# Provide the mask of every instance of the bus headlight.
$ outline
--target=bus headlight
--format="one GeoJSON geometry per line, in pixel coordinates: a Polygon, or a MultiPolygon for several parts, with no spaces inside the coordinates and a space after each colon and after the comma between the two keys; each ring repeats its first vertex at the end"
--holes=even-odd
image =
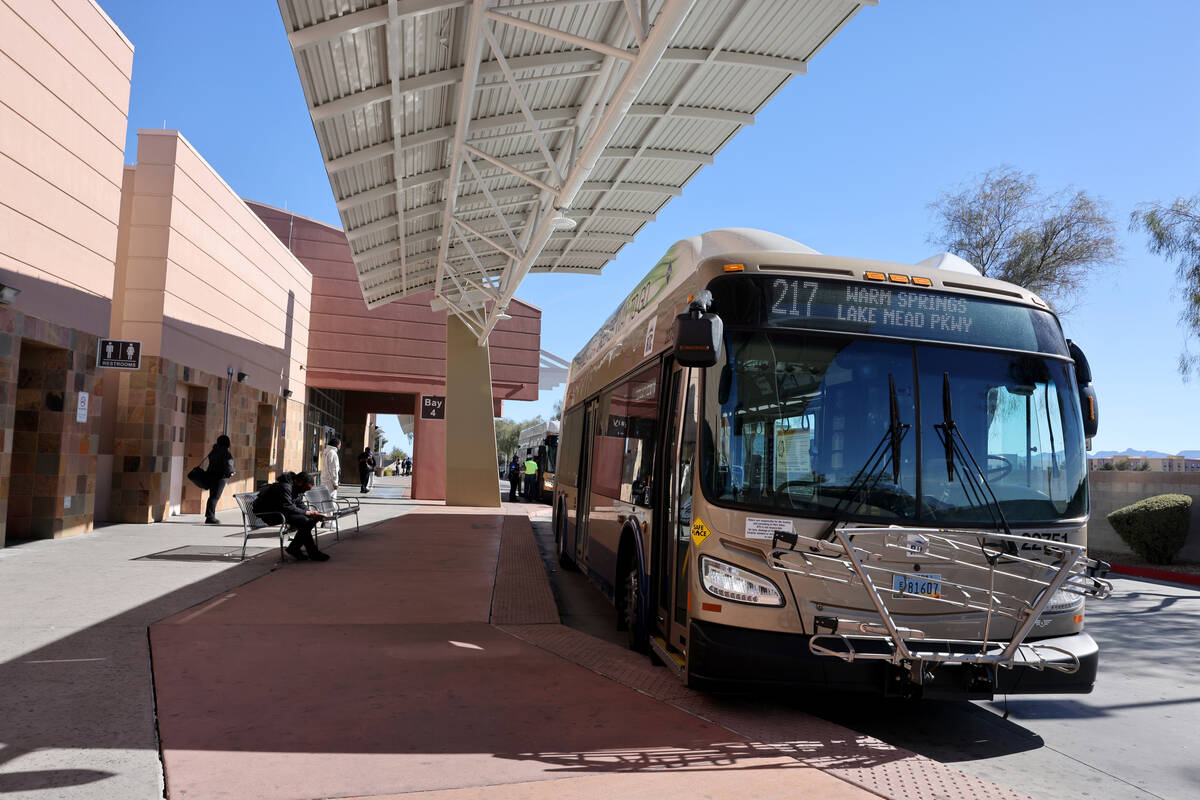
{"type": "Polygon", "coordinates": [[[552,491],[554,487],[553,481],[544,478],[543,483],[543,488],[548,491],[552,491]]]}
{"type": "MultiPolygon", "coordinates": [[[[1076,610],[1084,604],[1084,596],[1077,593],[1058,589],[1051,597],[1043,613],[1052,614],[1060,614],[1076,610]]],[[[1041,593],[1033,603],[1036,604],[1041,601],[1041,593]]]]}
{"type": "Polygon", "coordinates": [[[741,603],[778,607],[784,604],[783,596],[778,587],[768,578],[702,554],[699,559],[699,564],[703,588],[711,594],[723,599],[741,603]]]}

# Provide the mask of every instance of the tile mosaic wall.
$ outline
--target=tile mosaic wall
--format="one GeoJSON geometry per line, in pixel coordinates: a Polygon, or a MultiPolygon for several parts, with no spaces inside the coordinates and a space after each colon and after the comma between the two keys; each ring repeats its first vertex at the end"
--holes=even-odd
{"type": "MultiPolygon", "coordinates": [[[[185,443],[184,471],[201,463],[224,429],[226,391],[229,397],[228,433],[235,464],[236,475],[229,481],[219,503],[218,510],[235,508],[234,494],[254,490],[259,472],[272,478],[281,470],[279,455],[302,448],[302,431],[298,426],[285,438],[263,440],[259,435],[260,405],[274,407],[283,400],[223,376],[212,375],[159,357],[144,357],[141,370],[121,375],[118,393],[112,493],[110,516],[117,522],[159,522],[170,512],[170,458],[173,440],[182,435],[185,443]],[[180,384],[186,385],[187,431],[180,432],[172,424],[180,384]]],[[[202,513],[208,495],[185,480],[181,506],[182,514],[202,513]]]]}
{"type": "Polygon", "coordinates": [[[282,412],[279,417],[276,445],[276,452],[281,455],[278,471],[298,471],[304,468],[304,440],[305,404],[294,399],[283,399],[281,404],[282,412]]]}
{"type": "Polygon", "coordinates": [[[96,490],[95,481],[101,407],[101,382],[94,364],[98,337],[9,310],[0,308],[0,420],[3,424],[3,446],[0,450],[0,546],[8,539],[55,538],[74,535],[92,530],[96,490]]]}

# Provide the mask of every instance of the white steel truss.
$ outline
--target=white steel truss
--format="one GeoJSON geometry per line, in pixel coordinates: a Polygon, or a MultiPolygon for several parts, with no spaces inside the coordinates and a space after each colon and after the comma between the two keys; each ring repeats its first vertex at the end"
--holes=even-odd
{"type": "Polygon", "coordinates": [[[431,305],[457,315],[483,343],[530,272],[598,272],[726,144],[792,76],[805,73],[810,59],[868,0],[345,0],[339,4],[278,0],[367,307],[376,307],[415,293],[432,292],[431,305]]]}

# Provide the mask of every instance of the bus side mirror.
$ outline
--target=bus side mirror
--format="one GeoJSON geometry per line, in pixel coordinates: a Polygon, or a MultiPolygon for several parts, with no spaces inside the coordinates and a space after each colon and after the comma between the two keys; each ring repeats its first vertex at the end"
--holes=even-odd
{"type": "Polygon", "coordinates": [[[705,312],[711,300],[711,294],[705,292],[690,304],[688,312],[676,317],[676,331],[674,353],[675,360],[683,367],[709,367],[716,363],[720,355],[723,338],[723,323],[718,315],[705,312]]]}
{"type": "Polygon", "coordinates": [[[1075,372],[1083,420],[1084,437],[1089,440],[1095,436],[1098,430],[1098,403],[1095,391],[1092,385],[1092,375],[1089,364],[1081,348],[1069,339],[1067,342],[1069,353],[1075,364],[1075,372]]]}
{"type": "Polygon", "coordinates": [[[1091,384],[1079,388],[1079,394],[1083,419],[1083,426],[1085,439],[1092,439],[1098,431],[1098,404],[1095,391],[1091,384]]]}
{"type": "Polygon", "coordinates": [[[1075,369],[1077,381],[1081,386],[1092,383],[1092,375],[1088,361],[1082,350],[1076,343],[1071,340],[1067,340],[1068,349],[1071,357],[1075,363],[1075,369]]]}

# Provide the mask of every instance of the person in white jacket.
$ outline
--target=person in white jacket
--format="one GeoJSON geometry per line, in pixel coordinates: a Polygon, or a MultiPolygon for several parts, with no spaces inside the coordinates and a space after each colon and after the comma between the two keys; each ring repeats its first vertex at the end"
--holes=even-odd
{"type": "Polygon", "coordinates": [[[336,499],[339,484],[340,468],[340,460],[338,449],[340,443],[338,439],[330,437],[323,452],[320,476],[320,483],[329,490],[331,497],[336,499]]]}

